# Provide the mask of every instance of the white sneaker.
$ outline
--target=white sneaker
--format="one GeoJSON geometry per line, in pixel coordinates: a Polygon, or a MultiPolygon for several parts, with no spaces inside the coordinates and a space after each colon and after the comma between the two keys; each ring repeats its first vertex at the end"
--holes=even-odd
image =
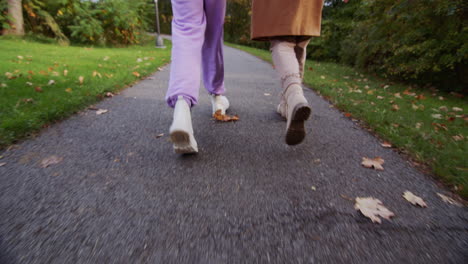
{"type": "Polygon", "coordinates": [[[173,122],[170,128],[170,137],[173,143],[174,150],[176,153],[183,154],[197,153],[198,151],[197,143],[194,137],[194,135],[191,118],[191,112],[190,108],[188,104],[182,96],[179,96],[174,108],[174,113],[173,122]]]}
{"type": "Polygon", "coordinates": [[[225,114],[230,105],[228,100],[225,96],[221,95],[212,95],[211,97],[212,109],[213,115],[214,115],[216,111],[221,110],[221,114],[225,114]]]}

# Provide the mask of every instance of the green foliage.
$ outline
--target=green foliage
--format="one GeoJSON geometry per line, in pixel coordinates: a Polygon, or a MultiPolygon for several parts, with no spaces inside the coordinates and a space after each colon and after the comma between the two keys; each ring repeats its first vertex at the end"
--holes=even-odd
{"type": "Polygon", "coordinates": [[[10,27],[8,23],[8,14],[7,5],[7,1],[1,1],[0,4],[0,32],[4,30],[5,29],[9,29],[10,27]]]}

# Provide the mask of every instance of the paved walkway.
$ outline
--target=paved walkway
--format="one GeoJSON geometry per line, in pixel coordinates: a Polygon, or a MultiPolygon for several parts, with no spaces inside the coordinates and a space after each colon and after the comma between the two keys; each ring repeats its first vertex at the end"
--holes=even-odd
{"type": "Polygon", "coordinates": [[[393,150],[382,148],[377,139],[348,119],[311,91],[305,92],[313,107],[313,116],[307,127],[309,134],[304,143],[293,148],[283,143],[284,123],[275,111],[279,86],[271,66],[244,52],[225,47],[226,83],[232,111],[240,116],[240,121],[233,123],[216,123],[210,118],[211,109],[206,91],[201,90],[200,103],[193,111],[195,133],[201,152],[193,156],[174,155],[167,133],[172,113],[163,100],[168,81],[169,66],[112,99],[103,100],[97,107],[110,110],[101,116],[90,110],[72,117],[43,131],[38,138],[24,142],[17,147],[1,154],[6,165],[0,168],[0,263],[315,263],[468,263],[468,210],[442,202],[435,192],[445,193],[430,177],[415,170],[393,150]],[[380,199],[397,216],[379,225],[372,223],[353,208],[353,199],[358,196],[373,196],[380,199]],[[360,167],[362,157],[383,156],[385,170],[381,172],[360,167]],[[414,207],[401,197],[406,189],[426,199],[427,209],[414,207]],[[64,159],[59,163],[42,169],[39,162],[53,154],[64,159]]]}

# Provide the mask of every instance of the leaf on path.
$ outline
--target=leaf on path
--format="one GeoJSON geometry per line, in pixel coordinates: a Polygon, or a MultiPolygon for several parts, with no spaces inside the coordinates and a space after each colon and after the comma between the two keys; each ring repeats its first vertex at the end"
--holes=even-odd
{"type": "Polygon", "coordinates": [[[140,74],[139,73],[135,71],[136,72],[132,72],[132,74],[136,77],[140,77],[140,74]]]}
{"type": "Polygon", "coordinates": [[[347,117],[351,117],[353,115],[350,113],[345,113],[344,115],[347,117]]]}
{"type": "Polygon", "coordinates": [[[437,194],[444,202],[454,205],[461,207],[462,205],[462,204],[447,196],[440,193],[437,193],[437,194]]]}
{"type": "Polygon", "coordinates": [[[6,162],[1,162],[0,165],[0,167],[2,167],[6,165],[6,162]]]}
{"type": "Polygon", "coordinates": [[[392,218],[394,215],[394,213],[387,209],[380,200],[376,199],[372,197],[366,197],[362,198],[360,197],[356,197],[355,201],[356,201],[354,208],[359,211],[365,216],[371,219],[373,223],[377,222],[377,223],[381,224],[381,220],[380,217],[389,220],[391,216],[392,218]]]}
{"type": "Polygon", "coordinates": [[[42,160],[40,165],[41,165],[42,168],[45,168],[51,165],[57,164],[63,160],[63,158],[61,157],[55,156],[57,155],[53,155],[51,156],[46,158],[42,160]]]}
{"type": "Polygon", "coordinates": [[[164,133],[163,133],[156,135],[155,138],[160,138],[164,136],[164,133]]]}
{"type": "Polygon", "coordinates": [[[238,119],[240,118],[236,115],[232,116],[225,114],[226,115],[221,114],[221,110],[217,110],[213,116],[215,119],[215,120],[223,122],[236,121],[240,120],[238,119]]]}
{"type": "Polygon", "coordinates": [[[115,95],[113,93],[109,92],[108,91],[105,95],[105,97],[112,97],[115,95]]]}
{"type": "Polygon", "coordinates": [[[373,159],[365,157],[364,158],[363,156],[361,165],[367,168],[373,168],[376,170],[384,170],[383,166],[382,165],[384,164],[384,160],[380,157],[377,157],[373,159]]]}
{"type": "Polygon", "coordinates": [[[78,79],[80,84],[83,84],[84,80],[84,77],[83,76],[79,76],[79,78],[78,79]]]}
{"type": "Polygon", "coordinates": [[[403,194],[403,197],[408,201],[414,205],[417,205],[421,207],[427,207],[427,205],[422,198],[419,197],[415,195],[409,191],[405,191],[403,194]]]}
{"type": "Polygon", "coordinates": [[[100,115],[108,112],[108,110],[106,109],[98,109],[96,112],[97,115],[100,115]]]}
{"type": "Polygon", "coordinates": [[[390,143],[386,141],[382,143],[381,142],[381,146],[385,148],[391,148],[392,147],[391,143],[390,143]]]}
{"type": "Polygon", "coordinates": [[[271,96],[271,94],[269,93],[264,93],[265,96],[271,96]]]}
{"type": "Polygon", "coordinates": [[[316,186],[311,186],[311,189],[314,191],[316,191],[317,187],[316,189],[316,186]]]}

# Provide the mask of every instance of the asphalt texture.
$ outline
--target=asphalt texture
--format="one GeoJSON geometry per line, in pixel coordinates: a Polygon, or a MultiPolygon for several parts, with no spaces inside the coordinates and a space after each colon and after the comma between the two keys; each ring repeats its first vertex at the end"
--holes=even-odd
{"type": "Polygon", "coordinates": [[[334,108],[308,88],[305,93],[313,109],[313,114],[306,127],[308,134],[303,144],[292,147],[284,144],[285,122],[275,111],[279,98],[279,82],[271,65],[241,51],[225,47],[227,95],[231,103],[230,114],[239,114],[240,122],[218,123],[211,118],[211,106],[207,92],[201,87],[199,104],[192,111],[195,134],[200,149],[198,155],[182,156],[174,153],[168,135],[173,111],[163,102],[169,75],[168,66],[117,96],[103,101],[96,106],[109,111],[97,116],[95,111],[87,110],[44,130],[37,138],[26,141],[0,154],[6,164],[0,168],[0,263],[468,263],[468,210],[442,201],[435,193],[449,194],[430,177],[420,172],[394,150],[381,147],[378,139],[334,108]],[[371,196],[380,199],[396,216],[377,225],[354,209],[354,198],[371,196]],[[362,157],[377,157],[385,159],[384,172],[361,167],[362,157]],[[415,207],[401,197],[406,189],[423,198],[428,204],[427,208],[415,207]],[[41,161],[52,154],[64,159],[60,163],[44,168],[40,166],[41,161]]]}

